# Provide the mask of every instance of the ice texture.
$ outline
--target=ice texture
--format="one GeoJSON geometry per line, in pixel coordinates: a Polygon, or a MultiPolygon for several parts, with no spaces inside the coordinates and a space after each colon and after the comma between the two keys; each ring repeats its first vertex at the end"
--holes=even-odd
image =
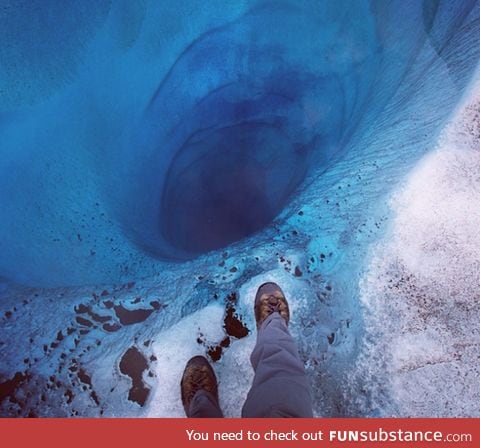
{"type": "Polygon", "coordinates": [[[419,162],[399,190],[392,196],[391,207],[395,214],[388,232],[382,241],[372,247],[368,269],[360,283],[361,299],[364,306],[365,335],[363,348],[359,357],[358,368],[367,384],[375,377],[382,378],[382,382],[371,388],[370,400],[387,415],[428,417],[433,415],[441,417],[478,415],[480,372],[479,368],[480,344],[480,297],[479,293],[480,277],[480,176],[480,82],[476,83],[473,91],[441,135],[436,148],[419,162]]]}
{"type": "Polygon", "coordinates": [[[4,2],[0,15],[0,153],[0,414],[6,416],[182,416],[179,383],[185,363],[191,355],[204,354],[211,358],[220,383],[220,400],[226,416],[238,416],[253,376],[249,359],[256,335],[252,306],[255,290],[265,281],[277,281],[287,294],[292,312],[291,328],[313,387],[315,416],[478,416],[479,296],[479,107],[480,5],[475,1],[208,1],[30,2],[4,2]]]}

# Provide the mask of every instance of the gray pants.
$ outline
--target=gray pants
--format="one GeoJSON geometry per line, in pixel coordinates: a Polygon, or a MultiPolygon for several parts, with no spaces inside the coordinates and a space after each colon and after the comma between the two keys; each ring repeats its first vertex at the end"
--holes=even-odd
{"type": "MultiPolygon", "coordinates": [[[[275,312],[265,319],[258,332],[256,345],[251,356],[251,362],[255,372],[254,380],[242,410],[242,417],[250,418],[259,417],[312,417],[312,402],[310,389],[302,361],[300,359],[296,345],[288,330],[286,323],[279,313],[275,312]]],[[[187,417],[198,418],[214,418],[223,417],[222,412],[211,395],[207,392],[202,390],[195,395],[190,404],[190,411],[187,417]]]]}

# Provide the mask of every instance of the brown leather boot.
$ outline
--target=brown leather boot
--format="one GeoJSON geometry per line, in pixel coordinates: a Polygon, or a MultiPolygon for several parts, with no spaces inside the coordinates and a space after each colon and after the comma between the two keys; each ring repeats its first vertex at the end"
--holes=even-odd
{"type": "Polygon", "coordinates": [[[261,285],[258,290],[255,299],[254,310],[258,329],[267,317],[274,312],[278,312],[288,325],[290,316],[289,311],[288,303],[282,290],[276,283],[270,282],[261,285]]]}
{"type": "Polygon", "coordinates": [[[195,356],[188,361],[181,380],[181,396],[186,415],[188,416],[189,412],[190,404],[195,394],[200,390],[204,390],[210,393],[218,404],[218,389],[216,376],[207,359],[202,356],[195,356]]]}

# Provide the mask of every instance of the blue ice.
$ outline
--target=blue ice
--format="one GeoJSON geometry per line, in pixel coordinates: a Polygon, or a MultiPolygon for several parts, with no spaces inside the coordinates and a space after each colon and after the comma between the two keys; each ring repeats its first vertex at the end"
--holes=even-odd
{"type": "Polygon", "coordinates": [[[440,133],[469,86],[480,56],[480,5],[475,1],[217,1],[41,1],[3,2],[0,18],[0,275],[3,316],[0,332],[0,382],[19,376],[20,405],[8,397],[1,403],[1,415],[141,415],[154,408],[153,397],[163,379],[143,373],[152,392],[143,405],[127,400],[128,382],[119,371],[118,361],[132,344],[151,357],[163,336],[174,345],[176,327],[197,348],[194,314],[236,292],[240,297],[238,308],[248,325],[252,323],[246,298],[265,278],[281,281],[298,307],[298,318],[292,325],[314,387],[316,416],[370,416],[396,413],[394,399],[387,396],[385,405],[369,400],[369,381],[349,377],[365,333],[359,297],[359,281],[366,268],[369,246],[386,234],[391,215],[387,200],[416,163],[434,147],[440,133]],[[116,310],[120,307],[153,311],[143,323],[123,325],[116,310]],[[47,389],[52,374],[61,385],[47,389]],[[77,313],[81,304],[89,307],[89,313],[77,313]],[[91,327],[78,321],[81,317],[90,319],[91,327]],[[88,372],[88,382],[78,371],[88,372]]]}

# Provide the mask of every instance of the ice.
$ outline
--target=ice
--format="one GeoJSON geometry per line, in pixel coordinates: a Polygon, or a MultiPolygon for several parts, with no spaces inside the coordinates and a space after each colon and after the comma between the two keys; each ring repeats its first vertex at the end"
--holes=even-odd
{"type": "Polygon", "coordinates": [[[185,361],[193,354],[210,355],[220,382],[220,400],[226,416],[238,416],[253,375],[249,359],[256,335],[252,306],[256,288],[265,281],[277,281],[286,292],[292,311],[291,327],[313,389],[315,416],[437,415],[478,416],[478,347],[479,221],[478,80],[480,6],[477,1],[265,2],[261,1],[157,2],[78,2],[28,2],[0,13],[1,57],[0,88],[0,414],[7,416],[183,416],[178,387],[185,361]],[[126,353],[135,353],[144,389],[149,389],[145,402],[128,400],[133,380],[120,365],[126,353]],[[224,318],[231,305],[249,334],[224,343],[224,318]],[[70,17],[78,17],[75,28],[69,25],[70,17]]]}
{"type": "Polygon", "coordinates": [[[478,415],[478,387],[480,376],[478,361],[480,343],[478,323],[480,308],[478,289],[480,282],[480,261],[478,255],[480,248],[480,132],[480,83],[476,83],[462,106],[441,135],[436,149],[421,160],[392,199],[391,206],[395,216],[386,238],[372,248],[372,257],[369,268],[361,282],[361,298],[365,308],[366,340],[358,367],[363,377],[366,369],[370,378],[382,378],[375,386],[373,395],[379,407],[386,394],[395,399],[385,410],[386,415],[413,416],[467,416],[478,415]]]}

